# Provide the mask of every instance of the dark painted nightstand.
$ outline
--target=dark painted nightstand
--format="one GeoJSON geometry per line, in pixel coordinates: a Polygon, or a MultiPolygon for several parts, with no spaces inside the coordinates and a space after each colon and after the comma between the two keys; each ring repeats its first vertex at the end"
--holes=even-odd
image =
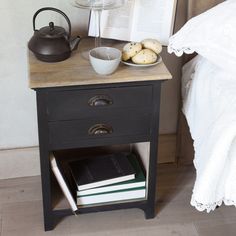
{"type": "MultiPolygon", "coordinates": [[[[54,209],[52,203],[55,194],[53,190],[53,175],[50,167],[49,156],[50,152],[58,150],[107,146],[118,145],[132,145],[140,155],[147,173],[147,194],[146,198],[140,200],[119,202],[114,204],[84,207],[79,210],[80,213],[127,208],[139,208],[143,209],[147,218],[151,218],[155,217],[156,202],[156,170],[158,142],[159,114],[161,82],[165,80],[171,79],[171,75],[163,63],[153,67],[145,68],[135,68],[123,65],[112,75],[108,76],[100,76],[95,74],[88,61],[82,57],[82,53],[79,51],[66,61],[55,63],[45,63],[36,60],[32,54],[29,54],[30,80],[30,88],[36,90],[37,96],[38,123],[43,201],[45,230],[52,230],[57,219],[67,215],[72,214],[69,208],[65,209],[54,209]]],[[[89,42],[85,40],[80,43],[80,50],[85,50],[89,42]]],[[[113,42],[108,42],[116,47],[120,47],[123,45],[113,42]]]]}

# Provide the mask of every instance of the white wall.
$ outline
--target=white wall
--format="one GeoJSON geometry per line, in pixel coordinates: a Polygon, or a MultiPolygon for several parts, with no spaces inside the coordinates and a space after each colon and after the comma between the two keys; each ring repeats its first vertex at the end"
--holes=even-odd
{"type": "MultiPolygon", "coordinates": [[[[80,10],[71,6],[69,1],[51,0],[15,0],[1,0],[0,9],[0,94],[0,149],[7,148],[34,146],[38,144],[37,133],[37,124],[36,109],[35,92],[28,88],[27,61],[27,42],[33,34],[32,23],[32,16],[39,8],[47,6],[53,6],[62,9],[66,12],[71,19],[74,32],[77,31],[84,32],[87,27],[88,12],[84,10],[80,10]]],[[[49,20],[55,17],[64,23],[63,19],[58,15],[49,13],[41,13],[38,17],[36,26],[40,27],[49,23],[49,20]]]]}
{"type": "MultiPolygon", "coordinates": [[[[85,34],[87,29],[88,17],[88,11],[75,8],[70,5],[70,1],[60,0],[1,0],[0,9],[0,149],[34,146],[38,145],[35,92],[28,88],[27,61],[27,43],[33,33],[32,26],[32,15],[41,7],[50,6],[54,6],[59,8],[67,14],[71,20],[73,29],[73,34],[85,34]]],[[[178,110],[181,60],[172,55],[167,55],[164,49],[163,58],[168,67],[173,74],[174,80],[163,83],[161,108],[160,133],[176,133],[178,110]]],[[[38,28],[47,24],[51,20],[55,18],[66,28],[65,21],[56,14],[49,14],[44,13],[38,16],[37,25],[38,28]]],[[[179,0],[179,13],[177,19],[177,25],[182,25],[184,18],[184,9],[186,4],[185,0],[179,0]]]]}

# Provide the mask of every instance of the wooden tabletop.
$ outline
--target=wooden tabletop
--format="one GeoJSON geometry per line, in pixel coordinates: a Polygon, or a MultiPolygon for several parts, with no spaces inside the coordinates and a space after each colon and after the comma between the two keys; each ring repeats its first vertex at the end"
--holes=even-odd
{"type": "MultiPolygon", "coordinates": [[[[80,43],[77,51],[73,52],[70,58],[64,61],[55,63],[49,63],[38,61],[30,51],[28,55],[29,69],[29,88],[44,88],[48,87],[69,86],[84,85],[99,84],[114,83],[131,82],[142,81],[165,80],[171,79],[172,77],[170,73],[166,67],[163,62],[155,66],[149,67],[134,67],[125,65],[121,63],[116,71],[112,75],[106,76],[96,74],[89,62],[87,51],[92,48],[94,44],[94,40],[90,38],[84,38],[80,43]]],[[[121,49],[124,44],[116,41],[107,40],[102,46],[112,46],[121,49]]]]}

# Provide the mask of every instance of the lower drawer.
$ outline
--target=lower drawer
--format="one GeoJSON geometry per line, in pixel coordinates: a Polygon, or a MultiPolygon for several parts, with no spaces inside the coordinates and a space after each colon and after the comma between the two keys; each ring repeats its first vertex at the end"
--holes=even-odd
{"type": "Polygon", "coordinates": [[[55,122],[49,122],[49,139],[50,147],[55,149],[60,148],[60,146],[69,148],[80,144],[81,140],[84,142],[86,141],[102,139],[125,136],[129,135],[148,135],[150,132],[150,114],[144,114],[138,116],[132,115],[128,115],[125,117],[103,118],[97,118],[86,120],[61,121],[55,122]]]}

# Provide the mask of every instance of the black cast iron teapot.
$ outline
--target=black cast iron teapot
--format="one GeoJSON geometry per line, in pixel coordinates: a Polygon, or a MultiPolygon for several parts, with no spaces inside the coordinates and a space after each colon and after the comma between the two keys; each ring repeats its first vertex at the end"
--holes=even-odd
{"type": "Polygon", "coordinates": [[[40,8],[34,15],[33,18],[33,24],[34,34],[28,43],[28,47],[34,54],[39,60],[49,62],[55,62],[62,61],[70,57],[72,51],[77,49],[80,39],[79,35],[73,39],[71,39],[71,24],[69,19],[65,13],[58,9],[50,7],[40,8]],[[35,21],[37,16],[40,12],[47,10],[54,11],[62,15],[66,20],[68,24],[69,29],[67,34],[64,28],[59,26],[55,26],[53,22],[50,22],[48,26],[43,27],[36,31],[35,25],[35,21]]]}

